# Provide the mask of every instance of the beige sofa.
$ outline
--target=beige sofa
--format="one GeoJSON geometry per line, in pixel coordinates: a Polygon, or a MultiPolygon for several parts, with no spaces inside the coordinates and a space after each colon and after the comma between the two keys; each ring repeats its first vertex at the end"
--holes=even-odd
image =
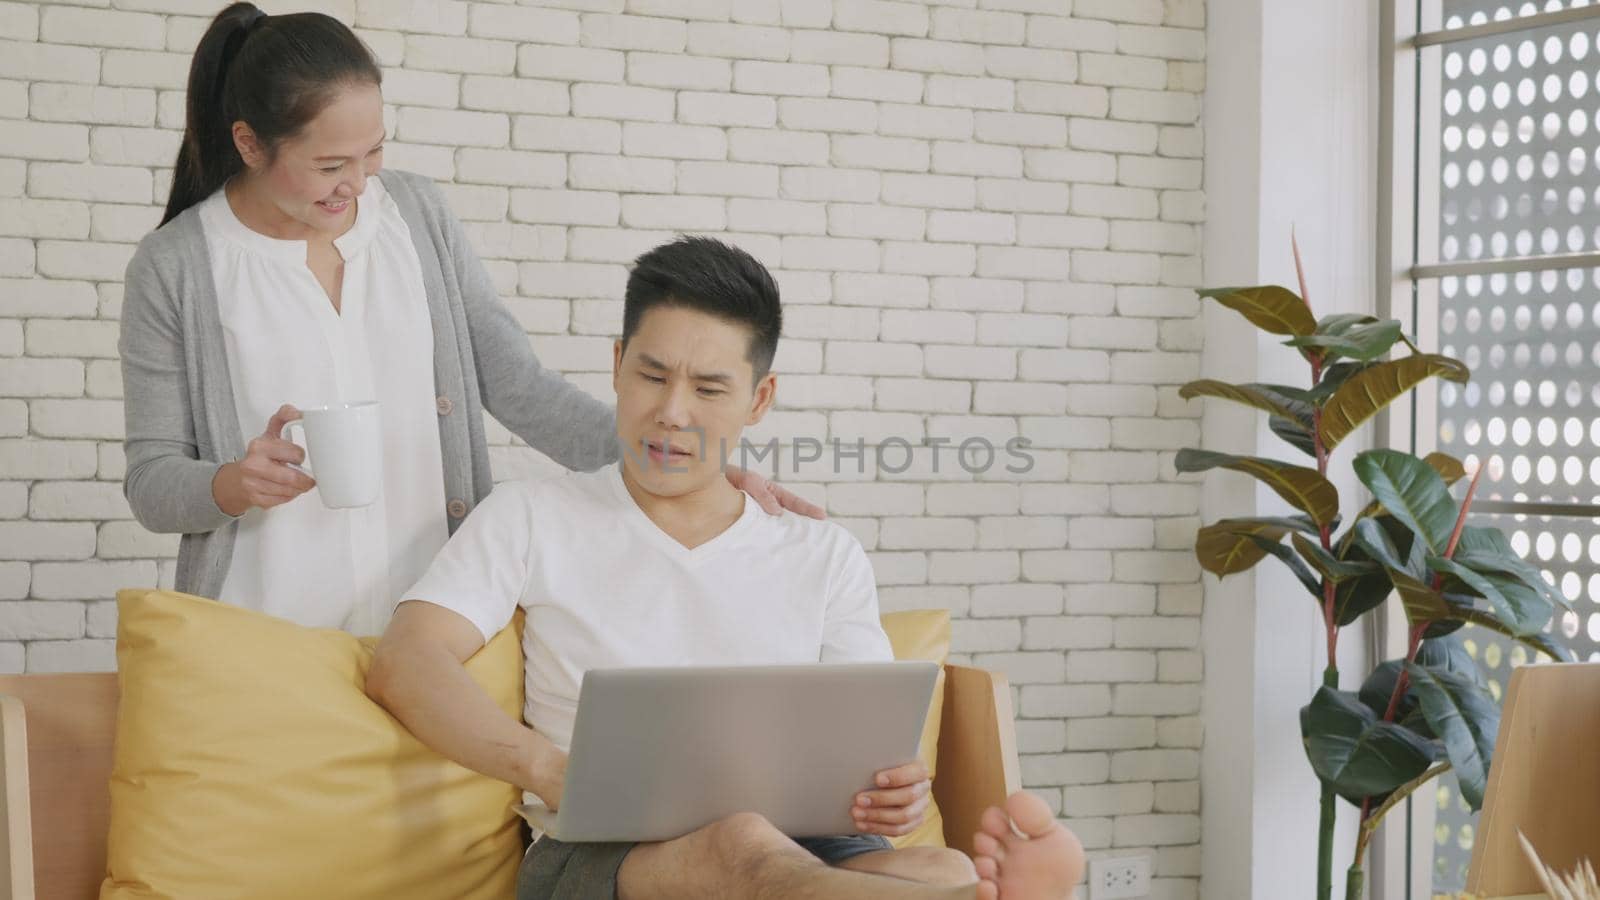
{"type": "MultiPolygon", "coordinates": [[[[105,871],[110,775],[119,687],[115,674],[0,675],[0,892],[0,900],[89,900],[96,897],[105,871]]],[[[1002,674],[948,664],[934,793],[944,816],[946,843],[969,853],[980,813],[1020,787],[1009,685],[1002,674]]]]}

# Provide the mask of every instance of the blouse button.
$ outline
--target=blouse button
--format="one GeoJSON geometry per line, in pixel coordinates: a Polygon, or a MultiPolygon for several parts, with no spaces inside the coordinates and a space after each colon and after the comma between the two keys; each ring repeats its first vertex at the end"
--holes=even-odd
{"type": "Polygon", "coordinates": [[[462,500],[456,499],[449,502],[447,506],[447,511],[450,517],[459,519],[465,516],[467,512],[467,506],[462,500]]]}
{"type": "Polygon", "coordinates": [[[436,408],[439,416],[448,416],[451,412],[453,408],[452,402],[447,396],[440,396],[436,398],[436,408]]]}

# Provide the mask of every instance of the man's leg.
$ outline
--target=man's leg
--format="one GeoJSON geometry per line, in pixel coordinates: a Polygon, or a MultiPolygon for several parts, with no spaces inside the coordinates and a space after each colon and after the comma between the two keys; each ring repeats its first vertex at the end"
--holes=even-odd
{"type": "Polygon", "coordinates": [[[1041,898],[1070,898],[1084,873],[1085,859],[1081,844],[1073,833],[1060,825],[1042,800],[1024,791],[1018,791],[1007,798],[1004,807],[989,807],[981,817],[981,831],[974,836],[975,864],[980,880],[977,893],[978,900],[1037,900],[1041,898]]]}
{"type": "Polygon", "coordinates": [[[974,884],[957,887],[925,884],[824,865],[758,815],[739,813],[674,841],[636,846],[627,856],[618,874],[617,897],[621,900],[844,900],[971,900],[976,896],[974,884]]]}
{"type": "Polygon", "coordinates": [[[861,854],[839,863],[836,867],[863,873],[882,875],[926,884],[950,886],[974,885],[978,879],[973,862],[964,854],[955,849],[930,847],[915,847],[898,850],[889,850],[861,854]]]}
{"type": "Polygon", "coordinates": [[[991,808],[983,815],[983,831],[976,836],[979,856],[974,866],[982,880],[973,886],[932,885],[826,866],[755,814],[737,814],[676,841],[636,846],[626,857],[618,874],[616,896],[623,900],[913,900],[1067,900],[1083,874],[1084,856],[1077,838],[1057,823],[1044,803],[1022,791],[1009,797],[1004,808],[991,808]]]}

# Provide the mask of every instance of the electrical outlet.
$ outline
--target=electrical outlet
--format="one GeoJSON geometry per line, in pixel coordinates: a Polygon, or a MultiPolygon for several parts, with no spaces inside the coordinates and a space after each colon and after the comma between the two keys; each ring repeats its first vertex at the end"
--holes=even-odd
{"type": "Polygon", "coordinates": [[[1129,857],[1094,859],[1090,861],[1089,888],[1089,900],[1118,900],[1122,898],[1143,898],[1149,896],[1151,871],[1149,857],[1129,857]]]}

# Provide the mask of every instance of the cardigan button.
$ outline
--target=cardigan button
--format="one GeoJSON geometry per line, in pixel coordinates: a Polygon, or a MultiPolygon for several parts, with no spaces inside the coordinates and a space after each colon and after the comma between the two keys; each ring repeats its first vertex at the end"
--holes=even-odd
{"type": "Polygon", "coordinates": [[[438,415],[443,416],[447,416],[452,412],[453,404],[451,400],[445,396],[440,396],[436,398],[436,407],[438,415]]]}
{"type": "Polygon", "coordinates": [[[457,499],[449,502],[447,506],[447,511],[450,517],[457,519],[463,518],[467,513],[467,507],[464,501],[457,499]]]}

